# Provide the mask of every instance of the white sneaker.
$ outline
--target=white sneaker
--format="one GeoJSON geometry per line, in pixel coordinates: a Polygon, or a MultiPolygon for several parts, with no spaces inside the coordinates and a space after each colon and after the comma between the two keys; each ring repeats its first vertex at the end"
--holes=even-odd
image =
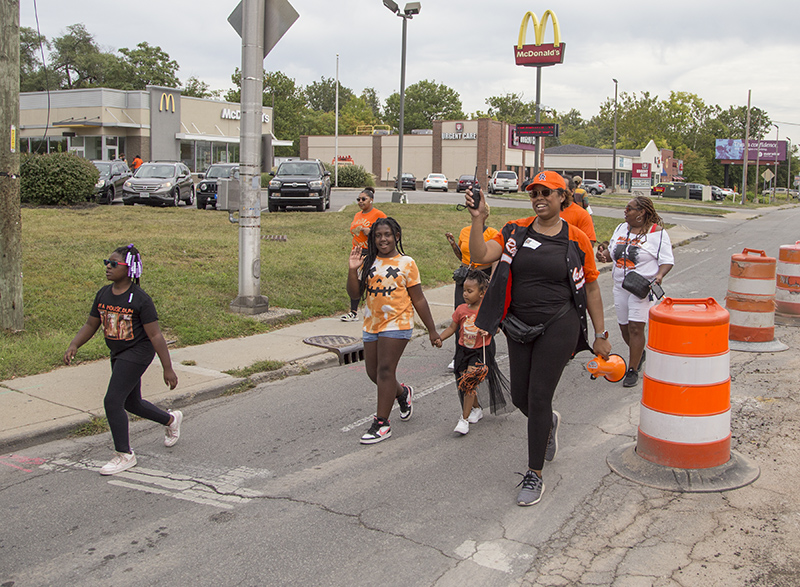
{"type": "Polygon", "coordinates": [[[180,438],[180,427],[182,422],[183,416],[182,412],[178,410],[168,412],[175,418],[172,424],[165,426],[165,437],[164,442],[165,446],[170,447],[174,446],[180,438]]]}
{"type": "Polygon", "coordinates": [[[472,408],[470,414],[467,419],[468,422],[473,424],[476,423],[483,418],[483,413],[482,408],[478,407],[476,408],[472,408]]]}
{"type": "Polygon", "coordinates": [[[116,452],[114,457],[98,471],[102,475],[112,475],[124,471],[133,467],[138,463],[135,455],[132,451],[131,454],[116,452]]]}
{"type": "Polygon", "coordinates": [[[350,312],[340,317],[340,320],[346,322],[353,322],[358,321],[358,317],[356,312],[352,311],[350,311],[350,312]]]}
{"type": "Polygon", "coordinates": [[[447,369],[452,372],[453,370],[454,372],[454,360],[453,360],[448,364],[447,369]]]}
{"type": "Polygon", "coordinates": [[[461,434],[466,435],[469,431],[469,424],[468,420],[467,420],[462,417],[460,417],[457,425],[453,431],[461,434]]]}

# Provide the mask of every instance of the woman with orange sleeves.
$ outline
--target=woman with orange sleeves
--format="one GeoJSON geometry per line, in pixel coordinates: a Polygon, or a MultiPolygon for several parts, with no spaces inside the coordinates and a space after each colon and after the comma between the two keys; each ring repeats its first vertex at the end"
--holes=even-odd
{"type": "Polygon", "coordinates": [[[544,461],[553,459],[557,451],[557,432],[561,416],[552,410],[552,399],[564,368],[571,357],[579,351],[589,350],[607,359],[611,348],[604,322],[603,307],[592,246],[584,233],[560,218],[559,213],[566,205],[566,184],[559,173],[545,171],[535,175],[527,188],[536,216],[508,222],[496,239],[484,242],[479,232],[485,218],[484,198],[473,208],[472,189],[467,190],[466,200],[473,224],[469,245],[472,258],[481,264],[499,261],[475,322],[477,328],[493,333],[502,324],[508,345],[512,402],[527,416],[528,468],[519,486],[517,505],[529,506],[539,502],[544,490],[542,472],[544,461]],[[592,345],[587,339],[587,310],[596,334],[592,345]],[[546,324],[544,332],[537,337],[530,337],[530,328],[546,324]]]}

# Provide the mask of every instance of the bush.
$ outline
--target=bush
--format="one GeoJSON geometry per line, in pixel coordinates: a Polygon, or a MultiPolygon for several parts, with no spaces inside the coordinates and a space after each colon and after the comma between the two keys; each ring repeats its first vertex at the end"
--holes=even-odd
{"type": "Polygon", "coordinates": [[[92,199],[95,185],[99,178],[99,171],[90,161],[70,153],[52,153],[48,154],[22,154],[20,166],[20,202],[38,205],[69,205],[88,201],[92,199]]]}
{"type": "MultiPolygon", "coordinates": [[[[340,165],[338,175],[339,187],[351,187],[358,188],[370,186],[374,188],[375,184],[374,176],[359,165],[340,165]]],[[[331,164],[324,163],[325,168],[331,173],[331,181],[333,186],[335,174],[334,166],[331,164]]]]}

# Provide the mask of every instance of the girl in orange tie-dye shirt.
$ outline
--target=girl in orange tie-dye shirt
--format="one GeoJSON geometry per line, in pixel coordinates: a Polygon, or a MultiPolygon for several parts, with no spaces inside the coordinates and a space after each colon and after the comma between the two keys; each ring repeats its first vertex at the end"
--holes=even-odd
{"type": "Polygon", "coordinates": [[[405,255],[402,246],[402,230],[394,218],[382,218],[375,221],[369,233],[367,255],[362,257],[361,247],[354,247],[350,254],[347,290],[351,298],[364,298],[366,307],[363,333],[364,353],[367,373],[371,381],[377,385],[377,411],[371,427],[361,438],[361,444],[374,444],[391,436],[389,416],[396,398],[400,408],[400,419],[406,421],[411,417],[413,388],[396,380],[396,368],[413,331],[415,309],[428,330],[431,344],[440,348],[441,341],[428,305],[421,288],[418,269],[413,259],[405,255]]]}

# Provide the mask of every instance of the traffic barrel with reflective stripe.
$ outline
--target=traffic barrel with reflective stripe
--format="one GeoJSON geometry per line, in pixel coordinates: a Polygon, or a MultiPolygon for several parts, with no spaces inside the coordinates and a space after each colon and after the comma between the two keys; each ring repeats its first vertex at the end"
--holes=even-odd
{"type": "Polygon", "coordinates": [[[800,240],[793,245],[780,246],[777,267],[775,300],[777,313],[784,316],[800,317],[800,240]]]}
{"type": "Polygon", "coordinates": [[[764,251],[745,248],[742,253],[732,255],[728,289],[726,297],[726,307],[730,314],[730,340],[744,342],[768,342],[774,340],[774,328],[776,277],[776,258],[768,257],[764,251]]]}
{"type": "Polygon", "coordinates": [[[729,313],[713,299],[681,299],[665,298],[661,303],[651,308],[649,314],[649,329],[636,452],[642,458],[659,465],[687,469],[706,469],[724,464],[729,460],[731,450],[729,348],[728,339],[729,313]]]}

